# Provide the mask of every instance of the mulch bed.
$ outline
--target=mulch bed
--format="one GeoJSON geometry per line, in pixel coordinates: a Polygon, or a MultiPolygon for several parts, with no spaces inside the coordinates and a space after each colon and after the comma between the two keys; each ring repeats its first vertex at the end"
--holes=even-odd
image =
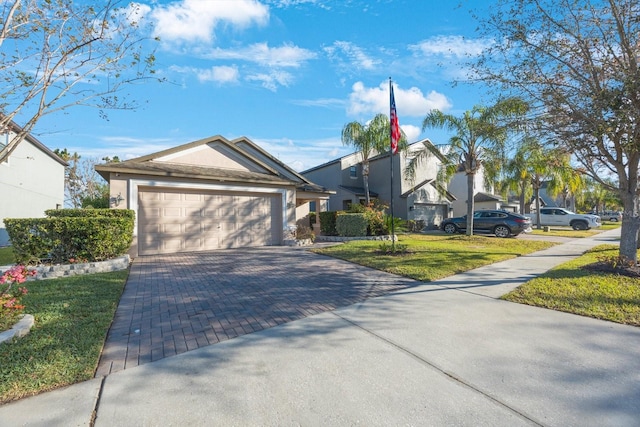
{"type": "Polygon", "coordinates": [[[609,274],[616,274],[629,277],[636,278],[640,278],[640,267],[636,264],[635,266],[613,265],[611,262],[601,261],[586,265],[582,268],[589,271],[599,272],[609,274]]]}

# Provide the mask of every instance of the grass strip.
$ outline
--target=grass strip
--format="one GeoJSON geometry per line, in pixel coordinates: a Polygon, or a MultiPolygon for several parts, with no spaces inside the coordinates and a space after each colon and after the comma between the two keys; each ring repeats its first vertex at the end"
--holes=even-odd
{"type": "Polygon", "coordinates": [[[584,269],[583,267],[604,259],[617,257],[619,253],[619,247],[615,245],[601,245],[594,248],[575,260],[560,265],[539,277],[532,280],[501,298],[509,301],[561,311],[629,325],[640,326],[640,279],[621,275],[584,269]]]}
{"type": "Polygon", "coordinates": [[[552,242],[514,238],[506,239],[484,236],[448,235],[429,235],[412,234],[399,236],[398,244],[406,246],[407,253],[391,255],[380,254],[381,241],[354,241],[339,245],[315,250],[315,252],[338,258],[365,266],[423,281],[431,281],[504,260],[517,257],[547,248],[556,244],[552,242]]]}
{"type": "Polygon", "coordinates": [[[93,378],[108,329],[111,323],[128,275],[127,270],[123,271],[27,282],[28,293],[22,300],[26,307],[25,312],[35,316],[35,325],[27,336],[0,345],[0,402],[3,403],[93,378]]]}

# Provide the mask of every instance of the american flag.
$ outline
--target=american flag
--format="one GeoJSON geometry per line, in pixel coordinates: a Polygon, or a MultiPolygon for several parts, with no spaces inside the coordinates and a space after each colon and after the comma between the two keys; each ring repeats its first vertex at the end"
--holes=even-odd
{"type": "Polygon", "coordinates": [[[393,86],[391,84],[390,91],[390,109],[391,141],[391,150],[392,154],[396,154],[398,150],[398,143],[401,137],[401,133],[398,119],[396,110],[396,106],[394,96],[393,86]]]}

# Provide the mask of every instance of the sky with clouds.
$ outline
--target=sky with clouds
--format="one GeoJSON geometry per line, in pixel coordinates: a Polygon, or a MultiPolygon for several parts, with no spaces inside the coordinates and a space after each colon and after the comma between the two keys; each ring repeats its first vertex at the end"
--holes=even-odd
{"type": "Polygon", "coordinates": [[[458,114],[478,104],[492,102],[478,85],[451,85],[454,81],[464,79],[468,70],[465,64],[481,52],[486,43],[476,35],[471,10],[481,13],[492,4],[486,0],[231,0],[138,0],[140,10],[151,27],[152,36],[159,38],[155,68],[165,83],[146,83],[130,88],[127,93],[139,102],[140,108],[135,111],[113,111],[103,120],[95,110],[75,106],[62,114],[44,116],[33,133],[50,148],[66,148],[88,158],[117,157],[129,159],[215,135],[221,135],[229,139],[246,136],[295,170],[301,171],[352,152],[340,139],[342,127],[350,121],[366,122],[379,113],[389,114],[389,77],[393,80],[399,123],[411,142],[427,137],[436,143],[445,143],[448,135],[441,131],[421,129],[422,119],[432,109],[458,114]]]}

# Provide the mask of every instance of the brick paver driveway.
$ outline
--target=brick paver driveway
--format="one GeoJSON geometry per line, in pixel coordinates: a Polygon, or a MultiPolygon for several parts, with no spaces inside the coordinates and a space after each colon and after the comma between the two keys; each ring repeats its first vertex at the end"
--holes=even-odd
{"type": "Polygon", "coordinates": [[[257,248],[138,257],[133,262],[128,280],[103,350],[96,377],[161,359],[288,322],[362,301],[418,284],[412,280],[366,268],[297,248],[279,247],[257,248]]]}

